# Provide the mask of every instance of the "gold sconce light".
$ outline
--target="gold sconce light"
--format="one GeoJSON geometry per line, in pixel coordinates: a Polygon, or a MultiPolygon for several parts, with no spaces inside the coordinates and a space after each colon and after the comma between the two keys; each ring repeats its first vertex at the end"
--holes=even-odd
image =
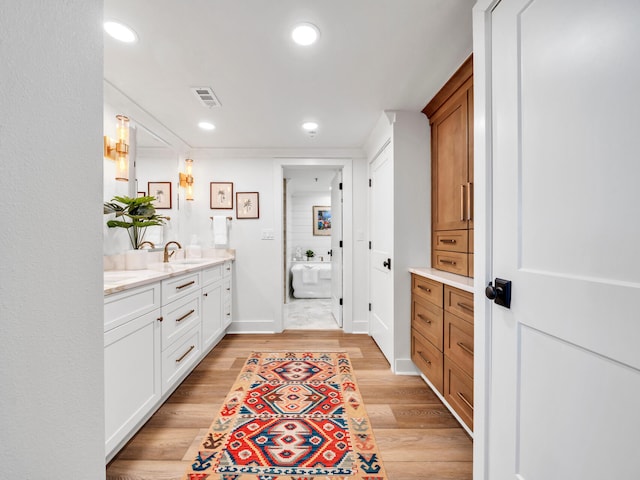
{"type": "Polygon", "coordinates": [[[116,130],[117,138],[115,141],[104,135],[104,156],[116,161],[116,172],[115,179],[118,181],[128,181],[129,167],[129,160],[128,156],[129,148],[129,118],[123,115],[116,115],[117,123],[116,130]]]}
{"type": "Polygon", "coordinates": [[[179,174],[179,186],[186,189],[186,200],[193,201],[193,185],[194,181],[192,173],[193,159],[185,159],[185,172],[179,174]]]}

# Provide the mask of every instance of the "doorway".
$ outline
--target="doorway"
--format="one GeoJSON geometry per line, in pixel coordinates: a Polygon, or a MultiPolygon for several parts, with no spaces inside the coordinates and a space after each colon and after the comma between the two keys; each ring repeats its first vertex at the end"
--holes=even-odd
{"type": "Polygon", "coordinates": [[[291,165],[283,168],[282,222],[283,228],[283,329],[302,329],[325,330],[342,328],[342,255],[335,236],[341,236],[342,200],[340,190],[338,194],[334,189],[341,187],[342,167],[328,166],[291,165]]]}

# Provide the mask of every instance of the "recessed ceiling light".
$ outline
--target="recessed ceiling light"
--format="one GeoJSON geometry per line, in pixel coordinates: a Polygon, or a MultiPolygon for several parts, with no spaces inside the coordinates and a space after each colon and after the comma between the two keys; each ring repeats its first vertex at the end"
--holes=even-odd
{"type": "Polygon", "coordinates": [[[309,132],[317,130],[318,126],[319,125],[315,122],[306,122],[302,124],[302,128],[307,131],[309,132]]]}
{"type": "Polygon", "coordinates": [[[104,29],[109,35],[118,40],[127,43],[132,43],[137,40],[137,36],[135,32],[129,27],[121,23],[113,21],[108,21],[103,24],[104,29]]]}
{"type": "Polygon", "coordinates": [[[307,46],[312,44],[316,42],[319,37],[320,33],[318,28],[314,25],[309,23],[303,23],[296,26],[293,30],[291,35],[293,40],[298,44],[303,46],[307,46]]]}
{"type": "Polygon", "coordinates": [[[202,121],[203,122],[199,122],[198,127],[204,130],[213,130],[216,128],[215,125],[209,122],[202,121]]]}

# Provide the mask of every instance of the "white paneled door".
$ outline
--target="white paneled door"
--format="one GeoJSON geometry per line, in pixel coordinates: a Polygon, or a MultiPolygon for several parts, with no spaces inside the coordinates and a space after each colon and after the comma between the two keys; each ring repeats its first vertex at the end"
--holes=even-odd
{"type": "Polygon", "coordinates": [[[640,98],[640,2],[636,0],[502,0],[491,14],[491,129],[493,185],[492,276],[513,281],[511,309],[491,304],[486,453],[488,479],[546,480],[640,478],[640,456],[638,452],[640,381],[640,202],[638,145],[640,98]]]}
{"type": "Polygon", "coordinates": [[[370,169],[371,186],[370,191],[370,237],[371,241],[370,260],[370,299],[371,303],[370,322],[370,333],[388,360],[393,366],[394,352],[393,284],[393,261],[391,253],[393,249],[393,162],[390,145],[387,145],[371,164],[370,169]]]}
{"type": "Polygon", "coordinates": [[[331,209],[332,213],[331,228],[331,309],[334,318],[341,328],[343,325],[342,307],[343,289],[343,279],[342,264],[343,260],[342,249],[342,209],[343,205],[342,186],[342,170],[338,170],[331,183],[331,209]]]}

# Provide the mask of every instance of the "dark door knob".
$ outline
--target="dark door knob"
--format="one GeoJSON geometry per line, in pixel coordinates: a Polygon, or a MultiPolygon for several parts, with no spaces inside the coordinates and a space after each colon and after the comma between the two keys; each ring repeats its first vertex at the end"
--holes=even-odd
{"type": "Polygon", "coordinates": [[[391,270],[391,260],[389,257],[387,260],[383,262],[383,267],[385,267],[391,270]]]}
{"type": "Polygon", "coordinates": [[[511,281],[498,278],[496,278],[494,287],[493,282],[489,282],[485,290],[485,294],[488,299],[493,300],[497,304],[505,307],[510,309],[511,293],[511,281]]]}

